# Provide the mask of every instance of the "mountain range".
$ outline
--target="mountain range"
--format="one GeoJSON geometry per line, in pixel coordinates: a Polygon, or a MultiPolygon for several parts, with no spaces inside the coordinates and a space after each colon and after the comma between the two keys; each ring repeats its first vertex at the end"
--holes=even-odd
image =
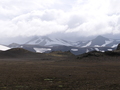
{"type": "Polygon", "coordinates": [[[110,39],[102,36],[98,36],[95,38],[91,40],[87,41],[68,41],[63,39],[55,38],[51,38],[46,36],[42,36],[38,37],[39,36],[35,37],[23,44],[11,43],[13,44],[8,45],[8,48],[22,48],[33,52],[44,53],[48,53],[54,51],[69,51],[74,54],[77,55],[84,53],[86,53],[92,51],[100,51],[102,52],[115,50],[117,46],[120,42],[120,39],[110,39]]]}
{"type": "Polygon", "coordinates": [[[111,39],[101,36],[97,36],[95,39],[87,41],[76,41],[76,42],[64,40],[64,39],[53,38],[49,38],[49,37],[44,36],[42,37],[35,37],[24,44],[36,45],[45,46],[60,46],[61,45],[68,46],[83,47],[111,47],[112,48],[117,47],[118,43],[120,43],[120,39],[111,39]]]}

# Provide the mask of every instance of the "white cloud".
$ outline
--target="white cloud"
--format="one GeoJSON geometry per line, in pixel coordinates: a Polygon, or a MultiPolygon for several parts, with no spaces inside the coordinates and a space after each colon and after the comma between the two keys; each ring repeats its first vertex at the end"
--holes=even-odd
{"type": "Polygon", "coordinates": [[[41,19],[37,17],[36,17],[31,18],[33,17],[29,14],[25,14],[27,15],[23,15],[16,18],[11,21],[1,21],[0,24],[1,24],[0,28],[2,28],[2,30],[0,30],[1,37],[2,36],[12,36],[12,37],[21,35],[22,36],[27,36],[40,35],[44,35],[53,33],[58,32],[64,31],[66,30],[68,26],[66,25],[61,25],[59,24],[55,21],[45,21],[47,20],[42,21],[41,19]]]}
{"type": "Polygon", "coordinates": [[[120,5],[119,6],[120,1],[118,0],[33,0],[23,0],[25,1],[17,0],[1,0],[0,3],[0,28],[1,28],[0,32],[0,36],[9,36],[7,37],[14,36],[24,36],[41,35],[45,35],[58,32],[67,33],[73,33],[77,35],[86,36],[102,34],[119,34],[120,32],[120,9],[119,11],[120,5]]]}

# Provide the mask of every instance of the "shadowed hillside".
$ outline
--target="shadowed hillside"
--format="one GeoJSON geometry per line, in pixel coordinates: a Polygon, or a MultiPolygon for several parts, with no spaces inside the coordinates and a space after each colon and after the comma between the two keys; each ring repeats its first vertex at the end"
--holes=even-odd
{"type": "Polygon", "coordinates": [[[78,58],[92,57],[103,57],[104,59],[105,55],[107,57],[108,56],[109,57],[114,56],[112,57],[116,56],[120,56],[120,50],[116,50],[114,51],[108,51],[104,52],[94,51],[88,53],[84,53],[84,54],[78,56],[78,58]]]}
{"type": "Polygon", "coordinates": [[[36,55],[36,53],[32,52],[29,51],[21,48],[12,48],[14,49],[10,49],[6,51],[1,51],[0,54],[0,58],[21,58],[28,57],[32,57],[36,55]]]}
{"type": "Polygon", "coordinates": [[[20,48],[12,48],[14,49],[10,49],[6,51],[0,51],[0,58],[14,58],[12,59],[17,58],[15,59],[19,58],[17,59],[22,58],[32,58],[30,59],[34,58],[40,60],[62,60],[66,58],[75,58],[75,55],[73,54],[69,51],[64,52],[60,51],[54,51],[50,53],[37,53],[33,52],[20,48]],[[60,59],[57,59],[58,58],[60,59]]]}
{"type": "MultiPolygon", "coordinates": [[[[107,58],[113,57],[111,58],[120,57],[120,44],[119,44],[116,50],[112,51],[98,52],[100,51],[93,51],[79,55],[78,54],[77,59],[89,58],[87,59],[93,58],[94,59],[95,58],[99,58],[100,59],[101,57],[101,61],[103,59],[108,60],[107,58]],[[106,58],[107,59],[105,59],[105,58],[106,58]]],[[[95,59],[97,60],[99,59],[97,59],[95,59]]]]}
{"type": "Polygon", "coordinates": [[[33,54],[35,52],[31,52],[27,50],[20,48],[12,48],[14,49],[10,49],[4,52],[9,53],[13,53],[16,54],[14,53],[19,54],[31,54],[32,53],[33,54]]]}

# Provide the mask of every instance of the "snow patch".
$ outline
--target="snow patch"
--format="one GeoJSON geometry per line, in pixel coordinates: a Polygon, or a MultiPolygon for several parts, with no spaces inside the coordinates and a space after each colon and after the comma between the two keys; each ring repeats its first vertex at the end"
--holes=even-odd
{"type": "Polygon", "coordinates": [[[0,50],[5,51],[11,49],[11,48],[1,45],[0,46],[0,50]]]}
{"type": "Polygon", "coordinates": [[[113,51],[113,49],[108,49],[108,51],[113,51]]]}
{"type": "Polygon", "coordinates": [[[34,48],[35,51],[39,53],[43,53],[47,51],[51,51],[51,49],[49,48],[34,48]]]}
{"type": "Polygon", "coordinates": [[[118,44],[114,44],[111,48],[114,48],[118,46],[118,44]]]}
{"type": "Polygon", "coordinates": [[[99,51],[99,49],[97,48],[94,49],[97,51],[99,51]]]}
{"type": "Polygon", "coordinates": [[[87,53],[90,51],[87,49],[86,52],[87,53]]]}
{"type": "Polygon", "coordinates": [[[94,47],[101,47],[98,45],[94,45],[94,47]]]}
{"type": "Polygon", "coordinates": [[[106,41],[104,42],[106,43],[101,46],[104,47],[108,44],[112,43],[114,41],[112,40],[108,41],[106,41]]]}
{"type": "Polygon", "coordinates": [[[71,49],[71,51],[78,51],[78,49],[71,49]]]}
{"type": "Polygon", "coordinates": [[[100,52],[106,52],[104,50],[100,50],[100,52]]]}
{"type": "Polygon", "coordinates": [[[91,45],[92,43],[92,41],[91,41],[84,46],[81,47],[87,47],[91,45]]]}

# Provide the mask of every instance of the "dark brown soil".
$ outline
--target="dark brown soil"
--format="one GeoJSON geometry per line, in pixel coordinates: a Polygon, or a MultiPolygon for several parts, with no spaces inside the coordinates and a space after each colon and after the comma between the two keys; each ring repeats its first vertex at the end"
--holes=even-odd
{"type": "Polygon", "coordinates": [[[17,51],[13,49],[12,51],[2,52],[0,54],[0,90],[120,90],[120,57],[118,52],[113,53],[109,52],[105,53],[94,52],[86,54],[79,56],[72,55],[70,52],[63,52],[65,53],[59,52],[54,52],[47,54],[38,54],[19,49],[17,49],[17,51]]]}
{"type": "Polygon", "coordinates": [[[43,59],[43,57],[39,58],[25,58],[5,59],[0,59],[0,90],[120,90],[120,57],[107,57],[109,56],[103,57],[89,57],[81,59],[72,58],[64,55],[52,54],[50,56],[50,54],[43,59]],[[49,59],[47,61],[47,58],[51,58],[49,59]]]}

